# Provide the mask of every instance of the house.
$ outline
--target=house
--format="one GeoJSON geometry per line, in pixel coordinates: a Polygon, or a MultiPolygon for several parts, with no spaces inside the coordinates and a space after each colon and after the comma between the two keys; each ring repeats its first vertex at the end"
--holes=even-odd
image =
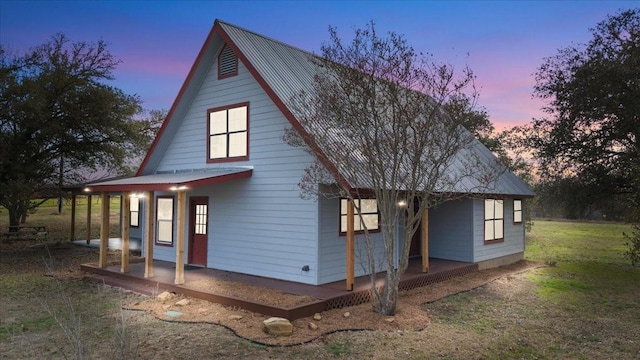
{"type": "MultiPolygon", "coordinates": [[[[283,141],[285,128],[301,129],[290,108],[289,99],[311,85],[316,68],[309,53],[224,22],[216,21],[146,157],[134,177],[90,184],[90,191],[101,193],[105,200],[108,193],[123,193],[123,250],[127,249],[129,238],[142,238],[142,254],[145,258],[145,277],[153,277],[153,260],[176,262],[176,284],[183,284],[185,264],[315,285],[347,280],[347,288],[353,285],[353,277],[367,274],[363,266],[357,266],[362,239],[346,219],[348,215],[340,199],[305,200],[301,198],[298,184],[305,169],[313,160],[313,155],[283,141]]],[[[423,270],[428,271],[428,257],[475,263],[483,267],[498,266],[522,259],[524,250],[524,199],[533,196],[533,192],[513,174],[507,171],[502,174],[493,190],[446,203],[429,211],[412,247],[411,255],[422,256],[423,270]]],[[[106,242],[109,216],[103,216],[100,266],[106,266],[106,242]]],[[[487,160],[495,157],[478,142],[472,148],[487,160]]],[[[369,208],[372,216],[376,215],[375,200],[362,200],[362,208],[369,208]]],[[[128,251],[123,251],[122,272],[128,271],[128,251]]],[[[108,213],[108,201],[103,201],[103,214],[108,213]]]]}

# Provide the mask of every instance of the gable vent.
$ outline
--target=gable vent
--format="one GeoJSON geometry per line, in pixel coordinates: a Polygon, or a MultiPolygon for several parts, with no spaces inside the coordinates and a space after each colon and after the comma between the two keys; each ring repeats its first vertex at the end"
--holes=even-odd
{"type": "Polygon", "coordinates": [[[238,67],[238,61],[237,57],[231,47],[225,45],[219,56],[218,67],[218,77],[221,78],[237,75],[238,67]]]}

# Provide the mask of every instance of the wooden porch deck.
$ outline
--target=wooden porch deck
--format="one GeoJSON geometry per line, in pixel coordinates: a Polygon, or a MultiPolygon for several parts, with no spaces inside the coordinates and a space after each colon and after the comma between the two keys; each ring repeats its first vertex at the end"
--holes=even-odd
{"type": "MultiPolygon", "coordinates": [[[[182,286],[174,284],[175,272],[175,263],[154,260],[154,278],[144,278],[144,262],[131,263],[129,273],[120,273],[120,264],[100,268],[91,264],[82,264],[82,270],[86,272],[86,279],[131,290],[148,295],[153,295],[163,291],[168,291],[221,304],[227,306],[233,306],[270,316],[283,317],[292,320],[312,315],[317,312],[362,304],[371,301],[369,276],[356,277],[353,291],[345,290],[345,280],[317,286],[206,268],[195,268],[191,266],[185,266],[185,282],[182,286]],[[209,292],[189,286],[190,282],[194,282],[205,278],[239,282],[258,287],[273,289],[291,294],[314,297],[316,301],[289,307],[280,307],[251,300],[209,292]]],[[[457,277],[478,270],[476,264],[437,259],[430,259],[429,273],[421,273],[421,260],[412,259],[400,283],[400,290],[407,290],[457,277]]]]}

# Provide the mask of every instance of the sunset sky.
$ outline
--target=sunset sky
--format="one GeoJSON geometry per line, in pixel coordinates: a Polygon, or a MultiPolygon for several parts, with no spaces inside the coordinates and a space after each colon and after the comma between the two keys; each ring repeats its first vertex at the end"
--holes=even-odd
{"type": "Polygon", "coordinates": [[[638,7],[637,1],[376,1],[228,1],[2,1],[0,5],[0,42],[6,49],[18,53],[47,41],[54,34],[62,32],[72,40],[94,42],[102,38],[108,43],[110,51],[122,61],[115,74],[116,80],[111,84],[130,94],[139,94],[146,109],[169,109],[215,19],[219,19],[317,54],[322,43],[328,41],[328,26],[336,26],[343,39],[350,39],[354,28],[363,28],[370,19],[375,22],[379,33],[391,31],[404,35],[416,50],[433,54],[436,60],[451,63],[461,69],[466,63],[477,76],[476,84],[480,89],[480,105],[486,108],[492,121],[497,128],[525,123],[541,115],[541,101],[532,98],[534,74],[545,57],[553,56],[562,47],[586,42],[592,37],[588,30],[617,10],[638,7]]]}

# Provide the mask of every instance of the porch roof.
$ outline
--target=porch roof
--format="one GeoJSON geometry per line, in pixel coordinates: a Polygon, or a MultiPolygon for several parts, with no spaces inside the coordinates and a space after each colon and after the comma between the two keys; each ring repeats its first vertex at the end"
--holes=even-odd
{"type": "Polygon", "coordinates": [[[232,168],[221,168],[201,170],[192,170],[169,172],[160,172],[155,174],[130,177],[87,184],[84,190],[87,192],[100,192],[105,191],[109,192],[130,191],[172,191],[205,186],[234,180],[243,178],[247,178],[252,176],[253,169],[244,167],[234,167],[232,168]]]}

